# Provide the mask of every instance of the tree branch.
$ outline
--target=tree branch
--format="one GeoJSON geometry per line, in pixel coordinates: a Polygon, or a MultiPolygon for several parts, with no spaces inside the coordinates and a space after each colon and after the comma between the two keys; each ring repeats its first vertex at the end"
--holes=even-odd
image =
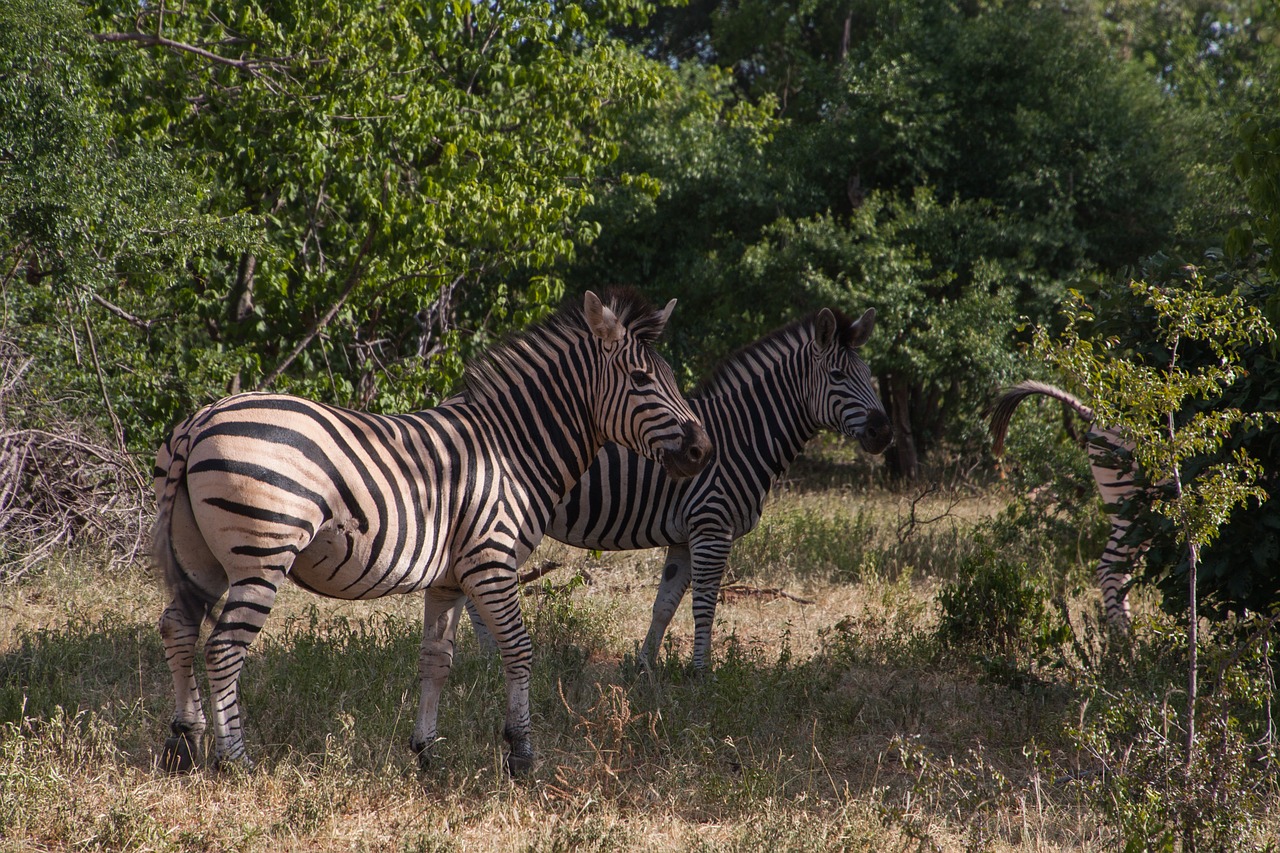
{"type": "Polygon", "coordinates": [[[282,361],[256,386],[255,390],[264,390],[270,387],[274,382],[332,320],[360,282],[363,262],[371,247],[381,221],[379,216],[371,222],[365,238],[353,263],[343,291],[339,297],[322,316],[318,317],[287,357],[282,361]]]}
{"type": "Polygon", "coordinates": [[[160,35],[151,35],[138,32],[132,33],[116,32],[93,34],[96,41],[109,43],[132,42],[148,47],[161,47],[178,52],[187,52],[201,57],[214,63],[228,66],[250,73],[256,73],[257,67],[280,64],[282,60],[276,59],[253,61],[225,57],[196,46],[172,40],[160,35]]]}

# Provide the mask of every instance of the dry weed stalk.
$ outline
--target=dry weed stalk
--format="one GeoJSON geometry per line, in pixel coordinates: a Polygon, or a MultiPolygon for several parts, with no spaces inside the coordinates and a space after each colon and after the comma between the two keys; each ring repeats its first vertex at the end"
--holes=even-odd
{"type": "Polygon", "coordinates": [[[574,719],[577,728],[592,751],[593,757],[588,766],[575,770],[562,765],[556,768],[555,784],[549,786],[549,791],[566,798],[577,798],[597,792],[607,795],[615,794],[620,783],[620,774],[636,767],[636,752],[627,732],[637,723],[646,725],[652,737],[657,738],[657,716],[652,713],[637,714],[633,711],[625,687],[615,684],[607,685],[595,684],[601,698],[583,715],[573,708],[564,694],[563,682],[557,679],[557,689],[563,705],[574,719]]]}
{"type": "Polygon", "coordinates": [[[23,378],[32,360],[10,341],[0,339],[0,582],[16,582],[47,558],[68,548],[100,546],[110,554],[113,565],[133,563],[145,546],[150,499],[149,487],[129,455],[94,438],[89,427],[65,416],[56,406],[32,395],[23,378]]]}

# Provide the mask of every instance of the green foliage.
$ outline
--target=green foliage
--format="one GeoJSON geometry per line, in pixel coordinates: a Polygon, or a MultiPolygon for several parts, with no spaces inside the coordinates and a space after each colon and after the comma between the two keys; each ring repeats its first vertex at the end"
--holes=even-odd
{"type": "Polygon", "coordinates": [[[105,1],[88,10],[21,0],[0,8],[0,117],[0,251],[6,260],[6,330],[37,358],[44,382],[78,391],[88,414],[120,421],[117,430],[132,449],[150,451],[171,423],[214,396],[263,384],[353,406],[389,411],[423,407],[452,389],[472,351],[544,314],[564,290],[549,269],[596,233],[577,213],[592,198],[594,174],[616,156],[619,117],[656,94],[657,69],[608,38],[607,26],[643,20],[646,4],[630,1],[550,6],[537,2],[467,7],[452,3],[190,3],[177,8],[105,1]]]}
{"type": "Polygon", "coordinates": [[[937,597],[939,612],[937,638],[942,648],[964,650],[974,654],[992,676],[1002,680],[1017,679],[1017,673],[1050,660],[1050,653],[1066,640],[1071,630],[1047,608],[1047,592],[1025,564],[1017,564],[1001,558],[993,550],[967,560],[960,578],[942,585],[937,597]]]}
{"type": "Polygon", "coordinates": [[[116,132],[111,92],[94,73],[108,60],[111,50],[95,43],[78,5],[19,1],[0,4],[0,263],[5,302],[0,334],[16,341],[34,358],[29,380],[37,386],[61,389],[67,414],[87,418],[132,442],[155,437],[149,419],[170,416],[163,403],[173,364],[184,359],[212,362],[220,355],[202,350],[184,355],[187,331],[198,318],[185,316],[171,296],[175,274],[217,251],[243,251],[252,244],[252,221],[235,210],[210,211],[208,186],[186,173],[165,143],[123,139],[116,132]]]}
{"type": "Polygon", "coordinates": [[[1210,694],[1197,711],[1195,762],[1185,765],[1185,726],[1173,709],[1175,694],[1166,686],[1187,663],[1186,636],[1166,619],[1156,620],[1153,632],[1134,645],[1131,658],[1104,683],[1092,682],[1082,700],[1086,711],[1067,731],[1073,743],[1100,772],[1083,779],[1083,790],[1115,830],[1125,851],[1176,849],[1175,841],[1189,829],[1205,850],[1273,850],[1258,819],[1264,801],[1275,793],[1274,746],[1270,733],[1270,702],[1275,689],[1266,643],[1255,642],[1270,629],[1259,620],[1219,628],[1203,644],[1210,659],[1205,671],[1217,673],[1210,694]]]}
{"type": "MultiPolygon", "coordinates": [[[[1039,4],[918,2],[821,4],[798,2],[695,3],[664,15],[635,37],[680,68],[686,92],[678,102],[719,108],[680,112],[677,121],[644,121],[624,148],[618,165],[647,171],[660,187],[652,199],[624,189],[601,198],[601,239],[566,275],[574,288],[615,273],[681,291],[693,309],[673,340],[673,359],[695,375],[744,341],[820,304],[855,312],[873,304],[889,334],[872,340],[867,356],[904,428],[889,456],[893,472],[915,475],[914,443],[924,452],[945,448],[975,449],[981,440],[976,415],[989,388],[1013,378],[1013,316],[1044,317],[1069,280],[1090,269],[1114,269],[1170,240],[1178,213],[1210,201],[1184,194],[1195,161],[1191,151],[1175,147],[1187,120],[1144,69],[1109,54],[1090,17],[1039,4]],[[723,76],[692,71],[707,64],[733,69],[733,89],[723,76]]],[[[668,120],[667,99],[650,115],[668,120]]]]}
{"type": "MultiPolygon", "coordinates": [[[[1119,321],[1131,326],[1124,336],[1082,337],[1080,330],[1095,322],[1095,312],[1078,294],[1065,310],[1067,329],[1053,342],[1042,329],[1037,331],[1036,347],[1047,359],[1071,375],[1087,392],[1100,427],[1118,427],[1135,446],[1134,457],[1149,483],[1170,482],[1171,489],[1146,501],[1151,510],[1169,520],[1182,547],[1194,553],[1213,542],[1235,506],[1266,499],[1267,493],[1257,482],[1259,467],[1242,446],[1221,454],[1234,433],[1254,432],[1275,421],[1273,413],[1243,410],[1220,401],[1223,394],[1244,373],[1242,361],[1273,336],[1260,311],[1230,286],[1234,282],[1207,280],[1197,268],[1187,267],[1158,286],[1135,281],[1128,288],[1143,319],[1141,346],[1132,346],[1132,315],[1119,321]],[[1216,461],[1189,469],[1187,463],[1207,457],[1216,461]]],[[[1105,331],[1112,318],[1099,327],[1105,331]]]]}
{"type": "Polygon", "coordinates": [[[256,353],[262,364],[241,379],[251,385],[284,369],[281,386],[380,410],[400,403],[379,397],[385,367],[425,356],[431,380],[411,394],[420,407],[450,388],[459,370],[458,354],[538,317],[561,293],[556,280],[529,275],[572,253],[575,241],[591,235],[575,214],[590,199],[592,175],[617,154],[614,127],[618,111],[651,97],[653,72],[604,38],[603,26],[638,12],[636,2],[559,6],[554,16],[540,1],[463,7],[443,2],[377,4],[303,2],[241,5],[229,16],[216,1],[164,11],[163,35],[173,43],[192,45],[247,40],[253,51],[214,62],[183,48],[162,51],[146,40],[159,21],[125,4],[103,16],[103,25],[137,38],[151,50],[151,61],[123,77],[118,106],[125,134],[162,135],[190,154],[187,165],[217,185],[224,204],[247,208],[266,223],[268,244],[252,255],[228,258],[206,271],[217,299],[207,310],[214,338],[256,353]]]}

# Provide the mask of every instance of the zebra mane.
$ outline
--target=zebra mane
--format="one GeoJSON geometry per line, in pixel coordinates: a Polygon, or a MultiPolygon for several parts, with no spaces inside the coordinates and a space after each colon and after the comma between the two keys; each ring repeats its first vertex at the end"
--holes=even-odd
{"type": "MultiPolygon", "coordinates": [[[[511,377],[523,372],[521,366],[528,363],[531,355],[549,351],[559,342],[591,334],[583,310],[582,295],[564,299],[557,311],[544,319],[496,343],[466,366],[463,377],[463,387],[472,393],[483,394],[487,391],[502,391],[510,387],[511,377]]],[[[641,294],[629,287],[609,288],[600,299],[627,328],[631,336],[647,345],[652,345],[661,333],[660,314],[641,294]]]]}
{"type": "MultiPolygon", "coordinates": [[[[739,364],[752,360],[759,355],[793,350],[796,345],[812,338],[818,311],[778,328],[759,339],[744,346],[723,360],[706,376],[697,383],[688,396],[693,397],[703,397],[725,389],[733,385],[733,377],[740,373],[735,369],[739,364]]],[[[853,320],[840,310],[830,309],[836,320],[838,340],[841,346],[850,347],[853,339],[853,320]]]]}

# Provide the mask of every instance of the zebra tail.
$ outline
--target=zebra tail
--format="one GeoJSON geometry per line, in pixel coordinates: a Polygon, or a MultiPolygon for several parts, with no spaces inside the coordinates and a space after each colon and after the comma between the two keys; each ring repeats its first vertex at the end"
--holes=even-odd
{"type": "Polygon", "coordinates": [[[1003,452],[1005,439],[1010,421],[1015,409],[1026,397],[1037,395],[1047,396],[1057,400],[1074,409],[1085,421],[1092,423],[1094,416],[1093,410],[1069,392],[1052,385],[1033,380],[1024,380],[1003,392],[989,408],[990,426],[992,437],[992,454],[998,458],[1003,452]]]}
{"type": "Polygon", "coordinates": [[[152,531],[152,557],[161,572],[167,589],[188,613],[198,614],[200,622],[213,623],[212,611],[216,601],[190,579],[177,560],[172,541],[172,518],[178,490],[185,486],[187,457],[190,446],[190,433],[185,431],[174,438],[163,488],[157,502],[157,516],[152,531]]]}

